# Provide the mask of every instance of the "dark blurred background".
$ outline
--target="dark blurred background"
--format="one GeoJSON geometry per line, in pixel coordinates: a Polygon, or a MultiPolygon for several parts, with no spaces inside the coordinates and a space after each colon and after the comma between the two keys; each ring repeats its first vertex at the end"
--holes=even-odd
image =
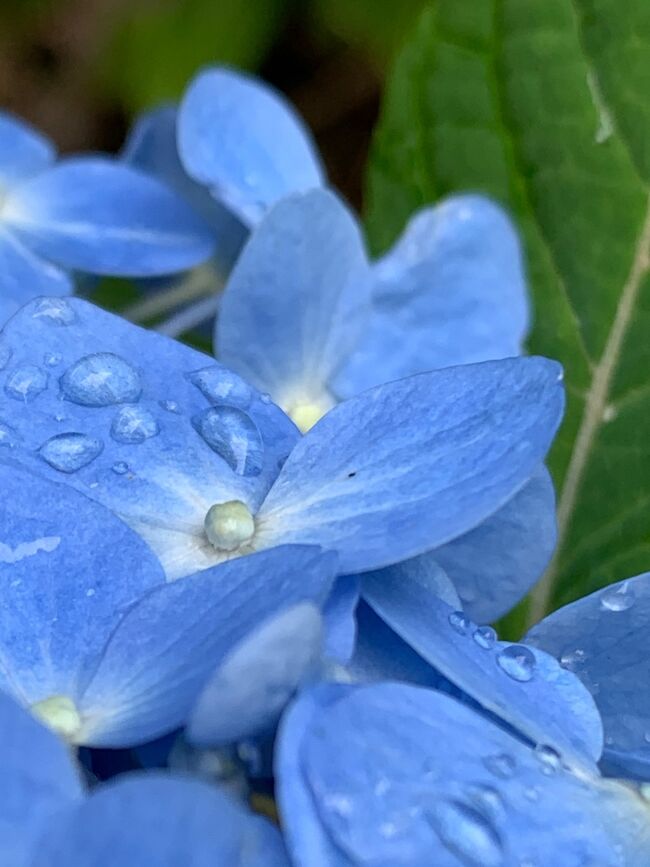
{"type": "Polygon", "coordinates": [[[333,182],[356,207],[361,206],[363,172],[372,129],[377,117],[382,81],[392,57],[425,0],[0,0],[0,106],[19,114],[49,134],[62,151],[91,150],[116,151],[120,146],[133,116],[141,110],[167,100],[176,100],[197,69],[208,63],[225,63],[255,71],[290,96],[313,130],[333,182]]]}

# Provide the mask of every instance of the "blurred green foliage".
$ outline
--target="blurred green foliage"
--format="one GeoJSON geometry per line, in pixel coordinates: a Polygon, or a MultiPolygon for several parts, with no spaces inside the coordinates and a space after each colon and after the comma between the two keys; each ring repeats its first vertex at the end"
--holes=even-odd
{"type": "Polygon", "coordinates": [[[134,112],[161,102],[178,98],[198,68],[213,61],[245,68],[256,68],[276,38],[288,0],[184,0],[179,2],[137,7],[131,12],[127,9],[103,59],[102,77],[111,92],[118,97],[127,109],[134,112]]]}

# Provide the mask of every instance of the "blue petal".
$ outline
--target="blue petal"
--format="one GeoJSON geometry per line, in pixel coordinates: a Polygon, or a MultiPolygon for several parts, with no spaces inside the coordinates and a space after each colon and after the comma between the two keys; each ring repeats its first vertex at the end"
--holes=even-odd
{"type": "MultiPolygon", "coordinates": [[[[81,701],[80,708],[87,722],[84,731],[86,742],[95,746],[130,746],[150,740],[180,726],[186,721],[206,682],[231,651],[262,623],[287,608],[302,602],[311,602],[320,607],[324,604],[336,572],[336,557],[308,547],[280,547],[229,562],[156,590],[127,612],[109,641],[101,661],[81,701]]],[[[230,700],[236,705],[236,696],[224,696],[224,703],[230,700]]]]}
{"type": "Polygon", "coordinates": [[[0,326],[29,301],[40,296],[62,296],[70,294],[74,291],[72,279],[63,271],[54,265],[38,257],[16,237],[9,232],[0,229],[0,326]]]}
{"type": "Polygon", "coordinates": [[[575,775],[564,767],[548,749],[535,752],[470,709],[441,693],[397,684],[380,684],[349,691],[337,699],[309,694],[300,699],[285,721],[278,762],[280,804],[290,850],[297,867],[359,867],[366,864],[418,867],[499,867],[524,863],[576,867],[591,863],[642,867],[646,864],[650,833],[647,809],[636,795],[623,786],[589,775],[575,775]]]}
{"type": "Polygon", "coordinates": [[[0,799],[0,863],[9,867],[32,867],[32,858],[43,830],[79,799],[82,791],[80,778],[71,759],[69,750],[57,736],[42,726],[29,714],[23,710],[9,697],[0,692],[0,772],[3,793],[0,799]]]}
{"type": "Polygon", "coordinates": [[[6,198],[3,214],[6,224],[22,238],[35,252],[67,268],[102,274],[139,277],[180,271],[198,264],[212,255],[214,243],[211,232],[199,217],[174,193],[154,178],[108,158],[83,157],[65,160],[17,188],[6,198]]]}
{"type": "Polygon", "coordinates": [[[375,265],[374,316],[363,342],[335,383],[343,398],[377,384],[427,370],[519,355],[528,325],[527,289],[520,246],[516,231],[505,212],[493,202],[478,195],[461,195],[449,198],[435,207],[424,209],[414,216],[394,248],[375,265]]]}
{"type": "Polygon", "coordinates": [[[55,147],[50,140],[23,121],[7,112],[0,112],[0,186],[3,192],[25,179],[43,170],[53,163],[56,157],[55,147]]]}
{"type": "Polygon", "coordinates": [[[323,626],[318,608],[309,603],[302,603],[281,612],[259,626],[234,647],[206,683],[190,716],[186,734],[190,742],[207,748],[258,737],[272,730],[277,723],[284,708],[299,688],[310,679],[318,675],[322,654],[323,626]]]}
{"type": "Polygon", "coordinates": [[[65,696],[77,703],[97,665],[107,640],[126,608],[166,580],[158,562],[141,538],[103,507],[66,486],[52,482],[30,472],[0,463],[0,592],[3,602],[0,608],[0,687],[27,705],[55,696],[65,696]]]}
{"type": "Polygon", "coordinates": [[[169,577],[174,578],[206,568],[223,558],[206,542],[203,526],[208,509],[215,503],[239,499],[255,512],[276,476],[279,467],[299,435],[284,414],[234,374],[202,354],[152,332],[142,330],[79,299],[46,299],[32,302],[7,324],[2,336],[3,351],[13,353],[0,375],[0,422],[15,430],[14,445],[7,456],[46,477],[72,486],[116,512],[146,538],[161,559],[169,577]]]}
{"type": "Polygon", "coordinates": [[[553,553],[557,537],[554,488],[550,475],[545,468],[541,468],[524,488],[503,507],[474,530],[429,554],[444,568],[458,591],[465,611],[471,619],[479,623],[493,622],[510,610],[525,596],[544,571],[553,553]]]}
{"type": "Polygon", "coordinates": [[[222,269],[230,270],[248,234],[247,230],[231,212],[211,196],[204,186],[195,182],[188,176],[179,159],[177,147],[177,110],[175,106],[164,106],[146,113],[139,118],[130,133],[121,156],[125,162],[161,179],[192,206],[214,233],[217,246],[215,255],[222,269]]]}
{"type": "Polygon", "coordinates": [[[547,359],[533,358],[489,362],[422,374],[377,388],[336,406],[295,446],[257,516],[259,544],[287,542],[316,543],[338,551],[343,572],[353,573],[381,567],[433,549],[473,529],[511,499],[540,466],[562,416],[563,402],[560,367],[547,359]]]}
{"type": "Polygon", "coordinates": [[[253,225],[260,219],[268,207],[292,192],[301,192],[324,184],[324,175],[310,135],[295,111],[281,95],[262,83],[239,73],[223,68],[209,68],[200,73],[188,87],[180,108],[178,123],[178,144],[181,160],[188,174],[196,181],[208,186],[216,198],[228,207],[246,224],[253,225]]]}
{"type": "Polygon", "coordinates": [[[41,842],[34,867],[135,867],[178,867],[181,863],[185,867],[289,867],[276,830],[263,820],[251,814],[224,792],[201,781],[160,773],[126,775],[113,783],[100,787],[64,821],[51,828],[41,842]]]}
{"type": "Polygon", "coordinates": [[[553,658],[544,653],[497,641],[494,633],[479,629],[461,612],[455,610],[432,593],[428,583],[420,581],[417,574],[399,566],[365,575],[362,584],[363,596],[386,623],[421,656],[445,677],[482,706],[519,731],[534,743],[551,744],[569,761],[590,767],[600,757],[603,741],[602,724],[591,695],[575,676],[561,668],[553,658]],[[524,666],[516,665],[519,650],[524,653],[524,666]]]}
{"type": "Polygon", "coordinates": [[[367,322],[369,311],[369,285],[370,271],[359,229],[353,216],[334,194],[325,190],[313,190],[305,194],[293,196],[275,206],[262,221],[249,240],[227,284],[215,333],[215,340],[220,359],[263,391],[269,392],[275,401],[291,414],[301,407],[312,405],[323,414],[335,403],[328,389],[331,377],[353,350],[367,322]]]}
{"type": "Polygon", "coordinates": [[[325,630],[324,643],[324,657],[340,663],[346,663],[350,658],[353,652],[356,638],[356,626],[355,611],[359,601],[360,585],[358,576],[339,576],[323,610],[325,630]]]}
{"type": "Polygon", "coordinates": [[[362,601],[357,610],[358,633],[354,654],[348,668],[353,679],[362,682],[372,682],[388,680],[403,681],[412,684],[433,688],[439,688],[444,680],[441,674],[428,663],[392,630],[373,610],[368,604],[362,601]]]}
{"type": "Polygon", "coordinates": [[[319,819],[315,804],[305,784],[300,752],[304,736],[317,721],[329,704],[339,701],[350,689],[339,685],[323,684],[314,689],[304,692],[285,715],[281,723],[276,743],[275,764],[276,797],[280,808],[283,828],[292,863],[297,867],[350,867],[350,863],[344,855],[330,840],[319,819]]]}
{"type": "Polygon", "coordinates": [[[604,765],[621,776],[650,779],[650,694],[646,687],[650,678],[650,654],[648,650],[648,624],[650,620],[650,573],[645,573],[601,590],[556,611],[532,629],[525,641],[550,652],[559,659],[564,667],[575,673],[592,693],[603,719],[605,734],[604,765]]]}

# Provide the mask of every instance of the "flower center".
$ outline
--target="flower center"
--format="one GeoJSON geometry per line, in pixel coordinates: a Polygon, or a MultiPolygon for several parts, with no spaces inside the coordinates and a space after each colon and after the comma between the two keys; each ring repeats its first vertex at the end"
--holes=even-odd
{"type": "Polygon", "coordinates": [[[74,702],[65,695],[53,695],[32,705],[30,709],[34,716],[58,734],[67,740],[72,741],[81,729],[82,721],[74,702]]]}
{"type": "Polygon", "coordinates": [[[204,522],[205,533],[209,541],[216,550],[230,552],[236,551],[245,543],[251,540],[255,532],[255,522],[253,516],[247,506],[239,500],[234,500],[212,506],[207,513],[204,522]]]}

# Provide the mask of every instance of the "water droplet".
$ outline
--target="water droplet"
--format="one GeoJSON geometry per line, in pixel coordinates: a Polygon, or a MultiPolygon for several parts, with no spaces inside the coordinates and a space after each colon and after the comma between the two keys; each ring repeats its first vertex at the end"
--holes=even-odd
{"type": "Polygon", "coordinates": [[[255,476],[260,474],[263,466],[264,446],[260,432],[250,416],[235,407],[222,406],[209,409],[192,420],[194,427],[210,448],[223,458],[235,473],[245,476],[255,476]]]}
{"type": "Polygon", "coordinates": [[[629,589],[629,582],[627,580],[618,586],[607,588],[600,594],[600,605],[603,610],[615,612],[621,612],[630,609],[634,603],[634,595],[629,589]]]}
{"type": "Polygon", "coordinates": [[[129,466],[125,461],[120,461],[113,464],[112,469],[114,473],[118,475],[122,475],[126,474],[129,470],[129,466]]]}
{"type": "Polygon", "coordinates": [[[36,366],[29,364],[25,364],[15,369],[11,375],[9,376],[5,385],[5,393],[14,399],[27,403],[32,401],[47,388],[49,377],[47,373],[36,366]]]}
{"type": "Polygon", "coordinates": [[[10,360],[12,356],[12,351],[10,347],[4,342],[0,342],[0,371],[6,367],[10,360]]]}
{"type": "Polygon", "coordinates": [[[0,447],[5,447],[12,448],[16,443],[18,436],[15,430],[4,422],[0,422],[0,447]]]}
{"type": "Polygon", "coordinates": [[[86,591],[86,596],[89,598],[93,597],[95,594],[95,589],[91,588],[86,591]]]}
{"type": "Polygon", "coordinates": [[[63,433],[55,436],[48,440],[39,450],[41,457],[54,469],[67,473],[73,473],[91,463],[103,450],[103,445],[101,441],[80,433],[63,433]]]}
{"type": "Polygon", "coordinates": [[[643,736],[645,743],[650,744],[650,731],[646,731],[643,736]]]}
{"type": "Polygon", "coordinates": [[[473,867],[500,867],[503,862],[503,849],[500,837],[494,825],[478,810],[457,800],[442,800],[428,811],[428,818],[433,828],[443,845],[454,855],[473,867]]]}
{"type": "Polygon", "coordinates": [[[32,314],[32,318],[37,319],[43,319],[56,326],[68,326],[74,323],[77,319],[76,314],[71,306],[65,299],[57,298],[44,298],[36,302],[32,314]]]}
{"type": "Polygon", "coordinates": [[[115,354],[104,352],[83,357],[67,370],[60,381],[64,396],[72,402],[89,407],[103,407],[121,403],[135,402],[139,399],[141,392],[141,383],[138,374],[130,364],[115,354]]]}
{"type": "Polygon", "coordinates": [[[261,393],[260,395],[260,399],[262,403],[266,404],[270,404],[272,401],[271,395],[268,393],[261,393]]]}
{"type": "Polygon", "coordinates": [[[561,768],[561,758],[559,753],[551,746],[543,744],[537,744],[534,751],[536,756],[542,767],[542,772],[547,776],[553,775],[561,768]]]}
{"type": "Polygon", "coordinates": [[[188,380],[201,391],[204,396],[212,403],[217,405],[226,404],[245,410],[249,407],[253,397],[253,393],[250,387],[242,378],[222,365],[215,364],[200,370],[187,374],[188,380]]]}
{"type": "Polygon", "coordinates": [[[163,400],[159,402],[160,407],[168,412],[173,413],[179,413],[179,406],[177,402],[172,400],[163,400]]]}
{"type": "Polygon", "coordinates": [[[472,625],[470,619],[461,611],[453,611],[448,618],[449,623],[456,632],[461,635],[466,635],[472,625]]]}
{"type": "Polygon", "coordinates": [[[491,626],[481,626],[476,629],[473,634],[473,638],[476,644],[483,649],[487,650],[493,647],[497,639],[497,633],[491,626]]]}
{"type": "Polygon", "coordinates": [[[155,417],[147,410],[137,405],[123,407],[119,410],[113,421],[111,428],[111,436],[118,442],[128,444],[139,444],[159,433],[160,429],[155,417]]]}
{"type": "Polygon", "coordinates": [[[535,672],[536,662],[533,652],[528,648],[522,645],[513,644],[506,647],[499,652],[497,656],[497,662],[500,668],[512,679],[519,682],[529,682],[533,677],[535,672]]]}
{"type": "Polygon", "coordinates": [[[62,359],[62,354],[49,352],[44,355],[44,363],[49,367],[54,367],[61,363],[62,359]]]}
{"type": "Polygon", "coordinates": [[[516,768],[516,762],[513,756],[506,753],[501,753],[488,756],[483,759],[483,763],[489,772],[502,779],[509,779],[514,776],[516,768]]]}
{"type": "Polygon", "coordinates": [[[574,672],[583,665],[587,658],[587,655],[585,651],[581,649],[577,649],[563,653],[559,660],[562,667],[569,671],[574,672]]]}

